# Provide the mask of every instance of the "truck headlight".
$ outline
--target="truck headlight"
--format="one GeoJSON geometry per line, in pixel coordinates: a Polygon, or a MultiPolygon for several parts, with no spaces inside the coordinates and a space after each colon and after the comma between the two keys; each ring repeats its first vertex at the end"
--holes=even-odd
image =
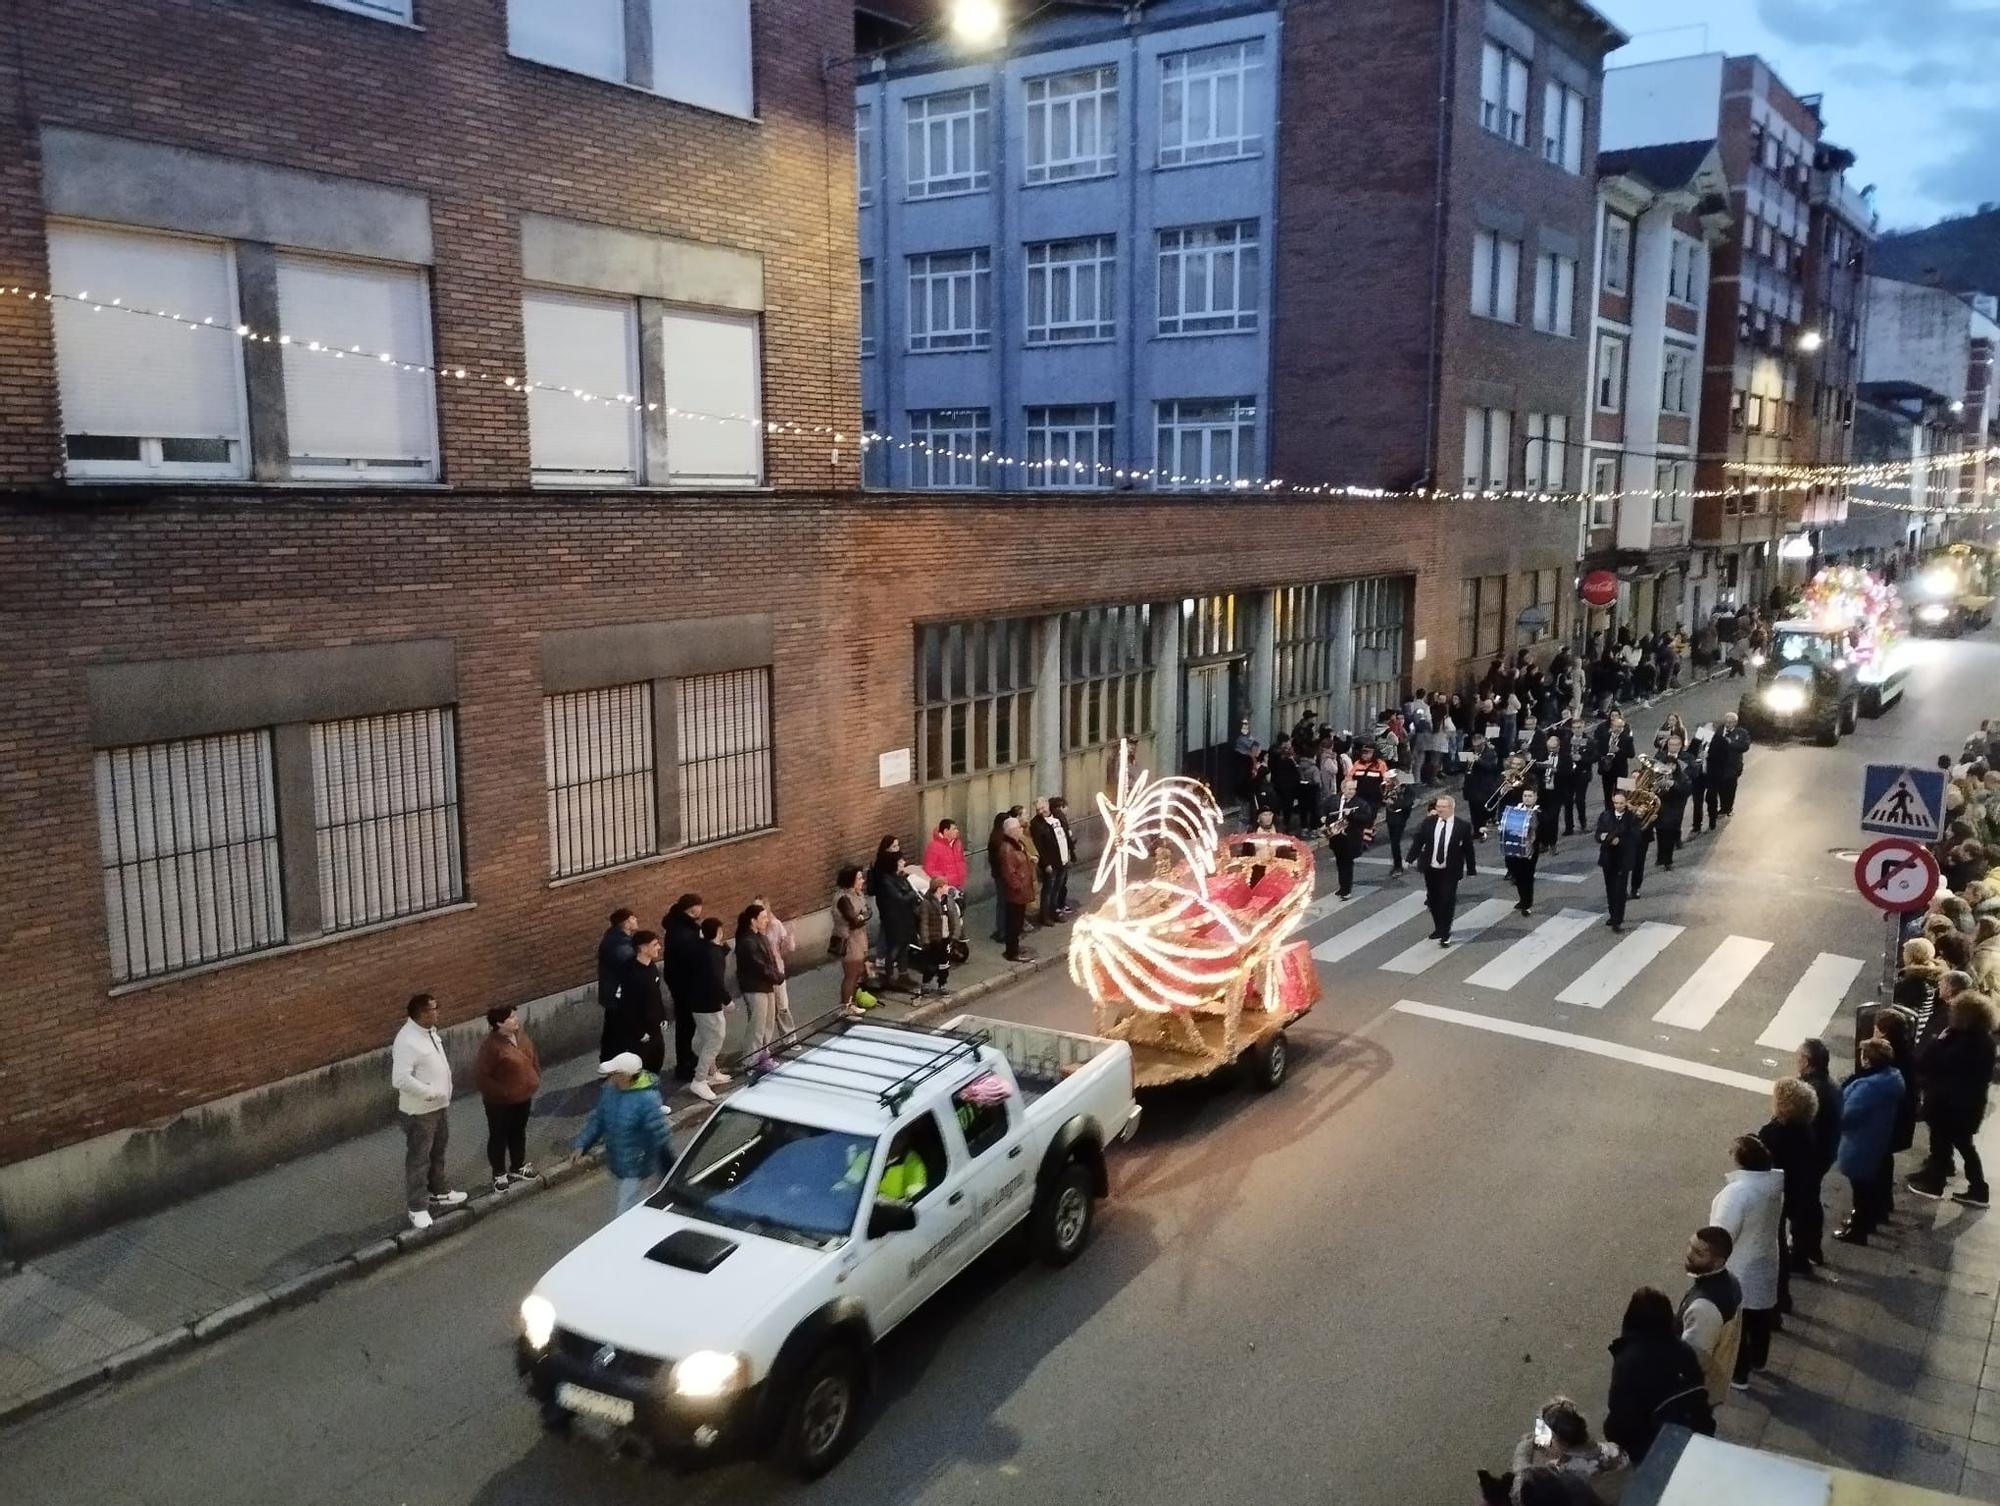
{"type": "Polygon", "coordinates": [[[524,1337],[531,1348],[538,1351],[546,1348],[551,1340],[556,1322],[556,1313],[552,1303],[538,1295],[530,1295],[521,1303],[520,1314],[524,1337]]]}
{"type": "Polygon", "coordinates": [[[1949,614],[1946,606],[1936,603],[1930,603],[1919,608],[1918,615],[1919,620],[1925,623],[1934,624],[1944,622],[1949,614]]]}
{"type": "Polygon", "coordinates": [[[1748,661],[1752,668],[1761,668],[1767,661],[1767,655],[1761,651],[1750,653],[1748,661]]]}
{"type": "Polygon", "coordinates": [[[693,1398],[714,1398],[729,1394],[740,1388],[747,1378],[748,1366],[742,1356],[712,1351],[697,1351],[683,1358],[671,1368],[669,1383],[674,1395],[693,1398]]]}
{"type": "Polygon", "coordinates": [[[1804,708],[1808,698],[1804,687],[1789,683],[1776,683],[1766,688],[1762,698],[1769,709],[1782,713],[1791,713],[1804,708]]]}

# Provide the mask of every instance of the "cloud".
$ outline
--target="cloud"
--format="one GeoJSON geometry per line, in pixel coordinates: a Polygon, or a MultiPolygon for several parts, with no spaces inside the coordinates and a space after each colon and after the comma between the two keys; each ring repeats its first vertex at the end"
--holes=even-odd
{"type": "Polygon", "coordinates": [[[1885,44],[1912,51],[1962,54],[1965,49],[2000,47],[2000,0],[1757,0],[1758,19],[1776,35],[1798,45],[1840,49],[1885,44]]]}
{"type": "Polygon", "coordinates": [[[1956,143],[1949,151],[1918,169],[1914,184],[1921,193],[1956,210],[1967,210],[1986,202],[2000,201],[2000,158],[1989,144],[2000,137],[2000,104],[1953,109],[1945,113],[1945,127],[1938,135],[1956,143]]]}

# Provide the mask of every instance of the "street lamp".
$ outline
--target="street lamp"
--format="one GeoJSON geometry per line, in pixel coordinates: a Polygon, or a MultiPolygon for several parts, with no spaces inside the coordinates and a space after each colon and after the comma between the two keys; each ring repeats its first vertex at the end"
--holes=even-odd
{"type": "Polygon", "coordinates": [[[954,37],[962,46],[983,47],[997,40],[1004,30],[1005,18],[999,0],[953,0],[949,13],[949,26],[954,37]]]}
{"type": "Polygon", "coordinates": [[[1821,349],[1824,342],[1821,332],[1816,329],[1807,329],[1798,336],[1797,347],[1800,351],[1809,354],[1816,352],[1821,349]]]}

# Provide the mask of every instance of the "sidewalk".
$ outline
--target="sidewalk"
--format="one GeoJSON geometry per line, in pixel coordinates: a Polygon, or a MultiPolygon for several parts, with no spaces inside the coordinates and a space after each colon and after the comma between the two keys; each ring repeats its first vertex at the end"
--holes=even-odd
{"type": "MultiPolygon", "coordinates": [[[[402,1133],[394,1123],[47,1254],[0,1278],[0,1421],[40,1409],[226,1332],[467,1227],[475,1220],[577,1174],[594,1174],[594,1162],[568,1163],[568,1148],[598,1095],[594,1055],[546,1065],[529,1133],[529,1158],[542,1174],[527,1183],[494,1195],[484,1158],[485,1116],[476,1095],[459,1097],[450,1110],[451,1184],[470,1193],[468,1203],[421,1232],[410,1229],[401,1208],[402,1133]]],[[[952,974],[953,994],[943,1007],[956,1007],[1063,958],[1067,931],[1043,932],[1035,961],[1011,966],[988,939],[995,911],[989,901],[967,907],[972,959],[952,974]]],[[[820,965],[795,976],[790,985],[793,1012],[801,1025],[836,1008],[838,969],[820,965]]],[[[678,1137],[701,1119],[706,1107],[681,1088],[670,1100],[678,1137]]],[[[881,1014],[892,1019],[916,1014],[900,995],[887,995],[881,1014]]],[[[732,1010],[730,1050],[741,1049],[741,1008],[732,1010]]]]}

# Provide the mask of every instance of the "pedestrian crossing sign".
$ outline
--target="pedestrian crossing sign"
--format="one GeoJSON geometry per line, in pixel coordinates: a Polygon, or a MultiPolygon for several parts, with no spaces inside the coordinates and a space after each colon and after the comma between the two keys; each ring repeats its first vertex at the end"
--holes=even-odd
{"type": "Polygon", "coordinates": [[[1914,838],[1926,842],[1941,839],[1944,826],[1944,774],[1941,770],[1895,765],[1868,765],[1865,774],[1860,825],[1863,832],[1914,838]]]}

